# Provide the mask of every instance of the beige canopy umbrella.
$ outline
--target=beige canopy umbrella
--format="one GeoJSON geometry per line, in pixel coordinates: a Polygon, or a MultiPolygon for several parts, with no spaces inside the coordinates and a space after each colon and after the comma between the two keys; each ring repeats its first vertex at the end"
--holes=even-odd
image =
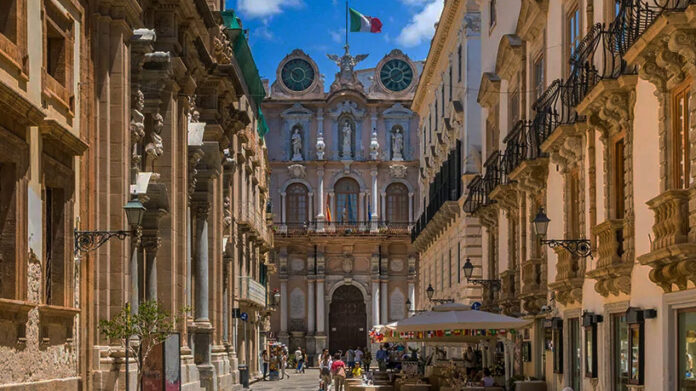
{"type": "Polygon", "coordinates": [[[473,310],[467,305],[454,303],[450,303],[434,307],[431,311],[424,312],[417,314],[412,317],[400,320],[390,325],[396,332],[403,332],[456,329],[515,329],[522,328],[528,325],[530,321],[493,313],[483,311],[473,310]]]}

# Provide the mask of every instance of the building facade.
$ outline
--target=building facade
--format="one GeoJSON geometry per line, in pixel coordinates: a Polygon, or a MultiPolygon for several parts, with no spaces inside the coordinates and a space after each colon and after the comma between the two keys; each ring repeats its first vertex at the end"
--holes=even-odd
{"type": "Polygon", "coordinates": [[[417,254],[411,245],[408,230],[418,210],[418,156],[417,117],[409,108],[421,68],[397,49],[380,60],[376,68],[355,70],[355,65],[367,55],[351,56],[346,45],[344,56],[329,55],[340,68],[328,92],[324,91],[323,79],[314,61],[301,50],[295,50],[282,60],[263,108],[269,127],[269,152],[272,171],[271,188],[274,216],[277,274],[272,277],[271,285],[281,293],[280,309],[272,317],[272,328],[276,337],[291,348],[305,347],[311,357],[325,347],[335,351],[369,344],[367,332],[372,325],[385,323],[406,317],[406,301],[415,302],[417,254]]]}
{"type": "Polygon", "coordinates": [[[476,84],[480,78],[480,16],[476,2],[450,1],[445,4],[411,108],[420,116],[419,134],[421,139],[420,202],[423,212],[413,227],[412,236],[414,247],[419,251],[419,272],[421,288],[417,293],[418,310],[432,307],[426,292],[427,287],[433,287],[433,299],[451,299],[456,302],[470,304],[481,300],[481,286],[469,284],[463,272],[463,267],[467,259],[476,264],[481,263],[481,229],[478,219],[462,212],[466,186],[480,170],[480,111],[475,90],[466,87],[476,84]]]}
{"type": "Polygon", "coordinates": [[[136,388],[136,366],[132,357],[126,369],[122,341],[105,339],[98,326],[100,320],[111,320],[128,302],[135,311],[144,300],[156,300],[171,314],[180,343],[166,357],[179,363],[179,384],[187,390],[239,388],[238,364],[247,364],[252,375],[259,372],[259,353],[268,324],[267,288],[268,256],[273,240],[266,206],[269,195],[269,168],[264,136],[267,130],[259,107],[265,93],[238,18],[219,2],[178,1],[166,4],[146,1],[3,1],[0,37],[1,154],[1,185],[0,325],[11,332],[0,337],[0,389],[71,389],[106,390],[125,389],[127,372],[131,390],[136,388]],[[142,223],[128,227],[124,205],[131,200],[145,207],[142,223]],[[246,322],[233,315],[247,313],[246,322]],[[124,231],[111,236],[104,231],[124,231]]]}
{"type": "Polygon", "coordinates": [[[482,74],[477,97],[482,107],[482,173],[469,184],[464,210],[478,217],[483,228],[481,275],[501,279],[501,288],[493,304],[502,310],[534,321],[530,329],[514,337],[518,362],[513,371],[517,374],[544,378],[552,391],[568,386],[576,390],[685,390],[694,386],[693,367],[696,293],[693,280],[693,164],[694,107],[692,103],[694,5],[689,1],[665,3],[639,0],[505,1],[486,0],[481,3],[482,74]],[[534,225],[545,217],[551,218],[545,238],[538,236],[534,225]]]}

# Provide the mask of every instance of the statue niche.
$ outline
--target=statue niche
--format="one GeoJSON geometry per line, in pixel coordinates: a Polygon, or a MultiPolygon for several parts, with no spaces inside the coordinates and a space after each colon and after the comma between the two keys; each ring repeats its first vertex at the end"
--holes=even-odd
{"type": "Polygon", "coordinates": [[[339,133],[339,151],[341,160],[352,160],[354,156],[355,134],[355,123],[351,116],[341,116],[338,121],[339,133]]]}
{"type": "Polygon", "coordinates": [[[299,125],[295,125],[292,129],[291,134],[291,138],[290,142],[291,146],[291,161],[303,161],[302,147],[303,139],[302,133],[302,129],[299,125]]]}
{"type": "Polygon", "coordinates": [[[397,161],[403,161],[404,133],[402,127],[397,125],[392,128],[391,142],[392,160],[397,161]]]}

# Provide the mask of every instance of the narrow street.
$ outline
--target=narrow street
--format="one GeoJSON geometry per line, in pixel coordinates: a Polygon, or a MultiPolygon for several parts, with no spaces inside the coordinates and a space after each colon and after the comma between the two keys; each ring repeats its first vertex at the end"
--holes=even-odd
{"type": "Polygon", "coordinates": [[[250,390],[262,390],[266,391],[285,390],[318,390],[319,380],[319,373],[318,369],[307,369],[305,374],[295,374],[293,368],[288,371],[290,377],[283,380],[271,381],[260,381],[255,383],[250,386],[250,390]]]}

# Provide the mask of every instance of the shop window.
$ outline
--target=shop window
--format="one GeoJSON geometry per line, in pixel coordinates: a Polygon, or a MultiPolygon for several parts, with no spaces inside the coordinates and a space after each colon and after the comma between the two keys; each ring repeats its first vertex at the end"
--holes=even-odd
{"type": "Polygon", "coordinates": [[[696,308],[690,308],[692,309],[682,310],[678,313],[678,347],[677,351],[678,357],[678,391],[685,391],[696,390],[696,308]]]}
{"type": "Polygon", "coordinates": [[[582,319],[583,325],[585,332],[585,377],[592,378],[598,378],[598,373],[597,364],[598,358],[597,347],[598,343],[597,328],[598,323],[602,322],[603,318],[602,315],[598,315],[588,312],[584,312],[582,319]]]}
{"type": "Polygon", "coordinates": [[[308,189],[304,184],[297,183],[289,185],[286,191],[286,218],[288,224],[305,224],[308,220],[308,189]]]}
{"type": "Polygon", "coordinates": [[[629,367],[628,354],[629,350],[628,335],[628,327],[625,314],[614,314],[612,317],[612,354],[613,358],[612,363],[612,391],[627,391],[627,387],[629,374],[629,367]]]}
{"type": "Polygon", "coordinates": [[[386,203],[387,201],[386,219],[388,223],[409,223],[408,210],[409,199],[408,201],[408,189],[403,183],[391,183],[386,190],[386,203]]]}
{"type": "Polygon", "coordinates": [[[17,281],[16,248],[17,218],[16,195],[15,165],[7,163],[0,163],[0,298],[13,299],[17,299],[17,281]]]}
{"type": "Polygon", "coordinates": [[[628,383],[634,385],[642,385],[644,378],[644,323],[645,311],[630,307],[626,314],[628,329],[628,364],[629,372],[628,383]]]}
{"type": "Polygon", "coordinates": [[[563,373],[563,322],[562,318],[551,318],[552,332],[552,338],[553,360],[553,372],[557,374],[563,373]]]}
{"type": "Polygon", "coordinates": [[[18,2],[19,0],[4,0],[0,2],[0,34],[4,35],[7,39],[16,44],[17,40],[18,2]]]}
{"type": "Polygon", "coordinates": [[[673,185],[675,189],[688,189],[690,182],[690,157],[689,151],[690,147],[689,138],[689,100],[690,92],[689,87],[692,82],[688,81],[673,91],[672,96],[672,121],[673,159],[673,185]]]}
{"type": "Polygon", "coordinates": [[[580,390],[582,381],[581,372],[581,362],[582,364],[581,349],[582,345],[580,331],[580,323],[578,318],[569,319],[570,347],[569,347],[570,380],[571,386],[574,390],[580,390]]]}

